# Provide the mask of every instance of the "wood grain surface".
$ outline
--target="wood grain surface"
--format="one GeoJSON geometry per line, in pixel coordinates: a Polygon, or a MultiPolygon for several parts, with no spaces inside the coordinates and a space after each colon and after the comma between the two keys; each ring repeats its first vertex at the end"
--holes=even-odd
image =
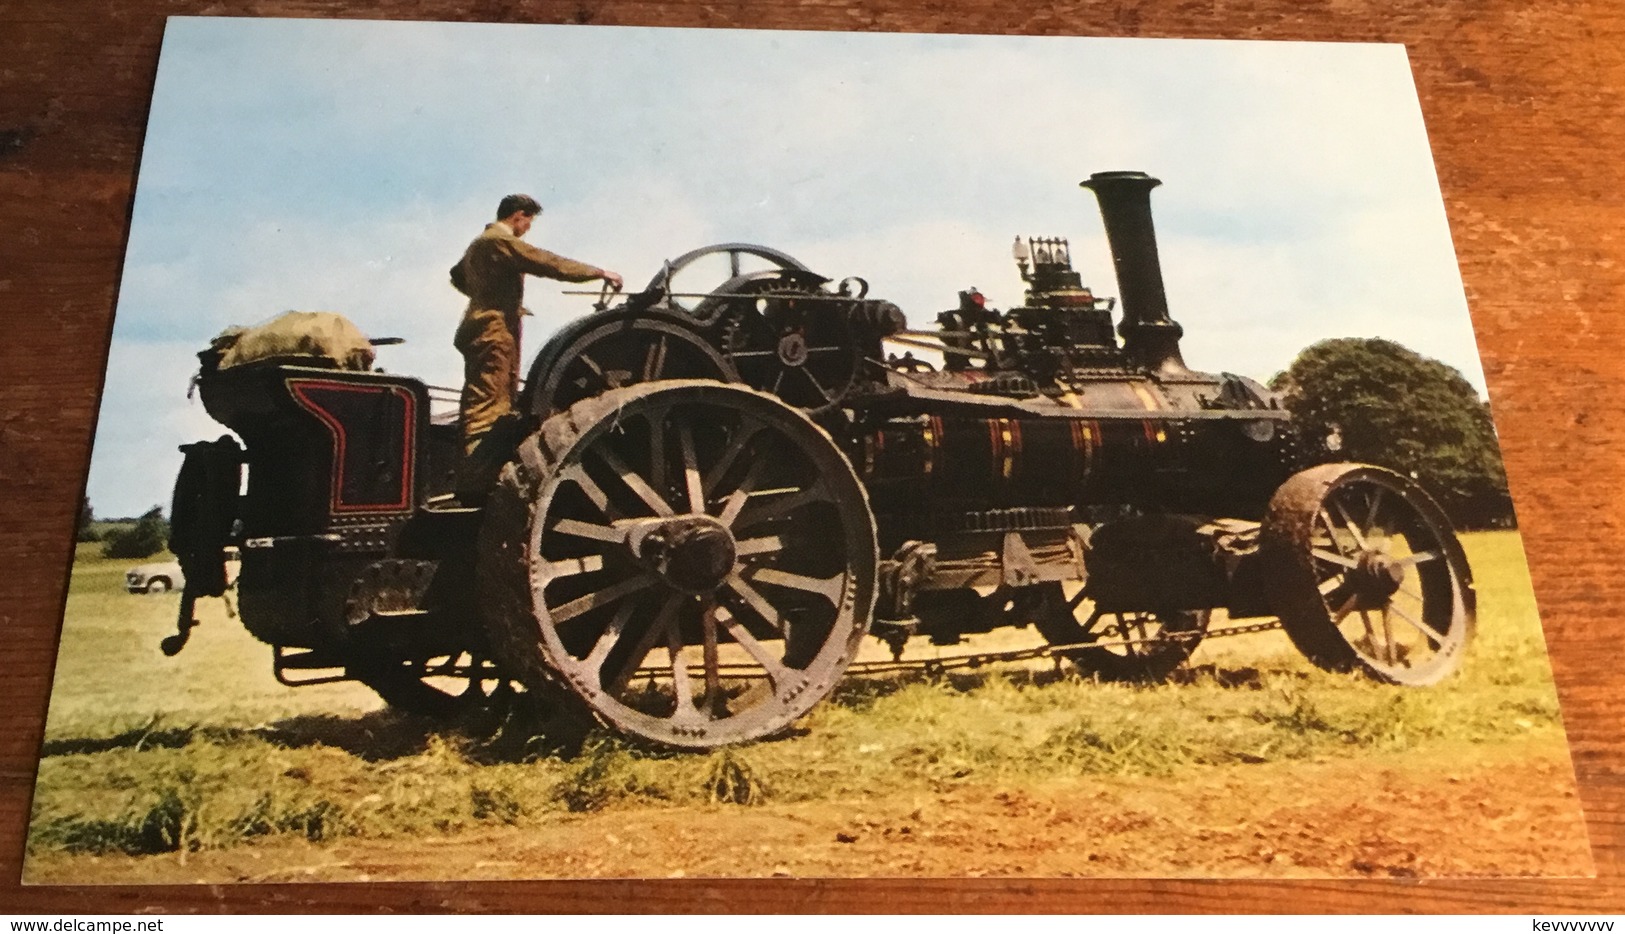
{"type": "Polygon", "coordinates": [[[1625,681],[1618,654],[1625,600],[1625,543],[1616,509],[1625,506],[1625,377],[1622,281],[1625,277],[1625,5],[1601,2],[1531,4],[1521,0],[1189,0],[1020,3],[973,0],[560,0],[530,3],[495,0],[293,0],[55,4],[3,0],[0,13],[0,627],[11,655],[0,683],[0,912],[269,911],[650,911],[1475,912],[1625,911],[1625,681]],[[18,883],[24,834],[70,559],[70,537],[85,475],[138,161],[165,16],[202,14],[850,30],[1400,42],[1408,46],[1466,287],[1556,672],[1599,873],[1598,879],[1356,882],[875,880],[659,881],[309,885],[123,888],[23,888],[18,883]]]}

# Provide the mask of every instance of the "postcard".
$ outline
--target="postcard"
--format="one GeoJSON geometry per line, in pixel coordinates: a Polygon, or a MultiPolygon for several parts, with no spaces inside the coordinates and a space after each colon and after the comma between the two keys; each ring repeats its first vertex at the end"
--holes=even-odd
{"type": "Polygon", "coordinates": [[[699,877],[1447,877],[1592,875],[1585,823],[1442,199],[1405,48],[1391,45],[182,18],[169,20],[153,99],[28,835],[25,881],[36,884],[699,877]]]}

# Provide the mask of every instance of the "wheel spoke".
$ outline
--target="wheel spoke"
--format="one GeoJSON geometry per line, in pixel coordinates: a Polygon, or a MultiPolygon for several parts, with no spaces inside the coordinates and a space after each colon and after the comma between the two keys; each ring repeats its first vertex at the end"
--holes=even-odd
{"type": "Polygon", "coordinates": [[[1398,660],[1392,631],[1390,607],[1386,605],[1382,608],[1381,617],[1386,661],[1391,665],[1396,664],[1398,660]]]}
{"type": "Polygon", "coordinates": [[[606,387],[609,385],[607,377],[602,367],[591,357],[584,352],[580,352],[575,359],[581,363],[606,387]]]}
{"type": "Polygon", "coordinates": [[[649,347],[645,355],[642,381],[651,382],[658,379],[663,371],[668,350],[668,339],[667,335],[662,335],[657,343],[649,347]]]}
{"type": "Polygon", "coordinates": [[[1439,559],[1444,556],[1441,551],[1427,551],[1406,556],[1394,560],[1394,564],[1403,567],[1409,567],[1439,559]]]}
{"type": "Polygon", "coordinates": [[[575,484],[601,513],[612,520],[619,517],[611,507],[607,496],[594,480],[589,476],[581,465],[575,464],[565,469],[560,475],[561,479],[575,484]]]}
{"type": "Polygon", "coordinates": [[[627,601],[619,608],[597,640],[582,664],[597,681],[597,674],[614,646],[618,643],[637,605],[636,601],[627,601]]]}
{"type": "Polygon", "coordinates": [[[673,682],[673,690],[675,697],[675,709],[671,719],[678,722],[688,719],[697,719],[698,712],[694,705],[692,688],[686,664],[682,658],[683,647],[680,634],[680,627],[668,623],[665,627],[666,635],[666,645],[673,682]]]}
{"type": "Polygon", "coordinates": [[[1310,553],[1315,557],[1332,564],[1351,569],[1358,567],[1358,562],[1342,554],[1335,554],[1319,548],[1311,548],[1310,553]]]}
{"type": "Polygon", "coordinates": [[[742,557],[764,554],[774,554],[782,551],[784,543],[780,535],[770,535],[737,541],[735,547],[737,556],[742,557]]]}
{"type": "Polygon", "coordinates": [[[551,527],[550,532],[595,540],[619,545],[625,538],[624,534],[611,526],[596,524],[568,518],[560,520],[551,527]]]}
{"type": "Polygon", "coordinates": [[[776,630],[782,635],[785,631],[782,616],[773,605],[735,571],[730,573],[726,581],[727,585],[755,611],[761,619],[776,630]]]}
{"type": "Polygon", "coordinates": [[[655,585],[657,579],[653,575],[644,573],[624,580],[601,590],[593,592],[550,610],[549,617],[555,626],[569,621],[596,608],[607,605],[617,600],[655,585]]]}
{"type": "Polygon", "coordinates": [[[1087,636],[1093,634],[1094,630],[1104,615],[1102,610],[1096,608],[1082,626],[1082,635],[1087,636]]]}
{"type": "Polygon", "coordinates": [[[833,498],[826,492],[822,484],[816,482],[811,486],[789,494],[782,499],[778,499],[750,511],[736,518],[732,525],[739,528],[748,528],[764,519],[758,514],[770,508],[774,516],[787,516],[806,505],[816,502],[834,502],[833,498]]]}
{"type": "Polygon", "coordinates": [[[1347,616],[1355,610],[1358,601],[1356,595],[1350,595],[1338,609],[1333,612],[1333,620],[1334,625],[1340,624],[1347,616]]]}
{"type": "Polygon", "coordinates": [[[1144,613],[1135,613],[1133,619],[1133,628],[1136,633],[1135,639],[1142,641],[1154,638],[1160,638],[1162,634],[1160,625],[1153,633],[1153,625],[1157,622],[1156,618],[1144,613]]]}
{"type": "Polygon", "coordinates": [[[1119,639],[1125,641],[1130,641],[1132,637],[1129,631],[1127,621],[1122,613],[1112,614],[1115,621],[1114,628],[1119,639]]]}
{"type": "Polygon", "coordinates": [[[623,483],[660,517],[669,517],[673,515],[672,509],[644,478],[631,469],[611,450],[604,448],[596,452],[607,465],[619,475],[623,483]]]}
{"type": "Polygon", "coordinates": [[[637,671],[650,650],[665,637],[668,629],[673,628],[672,624],[676,611],[686,598],[679,594],[673,594],[668,597],[655,618],[606,688],[612,692],[618,692],[623,689],[637,671]]]}
{"type": "Polygon", "coordinates": [[[1374,628],[1371,621],[1367,610],[1362,609],[1358,611],[1364,630],[1364,637],[1367,644],[1374,653],[1376,650],[1376,637],[1374,628]]]}
{"type": "Polygon", "coordinates": [[[712,601],[706,608],[702,616],[703,657],[708,714],[714,719],[722,710],[722,694],[718,645],[718,612],[727,612],[712,601]]]}
{"type": "Polygon", "coordinates": [[[1336,527],[1331,518],[1324,508],[1318,510],[1318,516],[1322,522],[1328,534],[1332,546],[1340,553],[1346,555],[1347,551],[1343,546],[1339,539],[1336,531],[1336,527]]]}
{"type": "Polygon", "coordinates": [[[1424,597],[1401,584],[1395,592],[1410,598],[1420,604],[1425,605],[1426,601],[1424,597]]]}
{"type": "Polygon", "coordinates": [[[535,573],[535,578],[538,583],[545,583],[560,579],[603,570],[604,560],[601,555],[588,555],[583,557],[538,563],[535,573]]]}
{"type": "Polygon", "coordinates": [[[729,496],[718,519],[726,527],[731,527],[746,504],[760,474],[762,461],[755,461],[750,466],[740,484],[729,496]]]}
{"type": "Polygon", "coordinates": [[[695,452],[691,426],[686,419],[679,423],[679,444],[684,468],[685,484],[689,505],[689,511],[694,514],[702,514],[706,513],[704,490],[695,452]]]}
{"type": "Polygon", "coordinates": [[[769,567],[755,568],[751,573],[751,579],[756,582],[776,585],[815,594],[824,598],[833,606],[839,606],[845,590],[846,574],[842,572],[827,578],[816,578],[769,567]]]}
{"type": "Polygon", "coordinates": [[[1390,611],[1402,620],[1439,645],[1443,645],[1447,640],[1445,635],[1439,632],[1429,625],[1412,617],[1398,608],[1390,604],[1385,612],[1390,611]]]}
{"type": "Polygon", "coordinates": [[[822,384],[818,381],[809,368],[804,366],[800,368],[801,371],[816,391],[824,400],[826,404],[834,400],[834,395],[824,388],[822,384]]]}
{"type": "Polygon", "coordinates": [[[1353,538],[1356,545],[1362,551],[1368,548],[1367,540],[1357,525],[1348,516],[1342,505],[1338,502],[1329,500],[1330,504],[1342,521],[1345,527],[1353,538]]]}
{"type": "Polygon", "coordinates": [[[668,410],[664,408],[648,411],[645,419],[649,428],[648,444],[649,467],[647,483],[653,492],[664,502],[664,496],[659,492],[665,489],[666,458],[665,453],[665,423],[668,410]]]}
{"type": "Polygon", "coordinates": [[[1322,597],[1328,596],[1334,591],[1343,585],[1344,581],[1342,575],[1334,575],[1321,582],[1317,587],[1322,597]]]}
{"type": "Polygon", "coordinates": [[[736,643],[754,659],[764,670],[771,684],[776,692],[783,689],[790,679],[790,671],[764,646],[751,635],[743,624],[724,609],[720,607],[717,616],[736,643]]]}
{"type": "Polygon", "coordinates": [[[1364,526],[1368,530],[1375,527],[1380,507],[1385,491],[1383,487],[1377,485],[1372,496],[1364,526]]]}
{"type": "Polygon", "coordinates": [[[753,421],[742,421],[738,426],[728,446],[716,463],[712,465],[704,481],[705,495],[709,497],[715,494],[717,486],[731,468],[737,458],[750,444],[758,434],[765,430],[765,426],[753,421]]]}
{"type": "Polygon", "coordinates": [[[1066,601],[1065,609],[1067,616],[1073,616],[1077,608],[1087,598],[1087,594],[1084,588],[1080,587],[1078,591],[1073,597],[1066,601]]]}

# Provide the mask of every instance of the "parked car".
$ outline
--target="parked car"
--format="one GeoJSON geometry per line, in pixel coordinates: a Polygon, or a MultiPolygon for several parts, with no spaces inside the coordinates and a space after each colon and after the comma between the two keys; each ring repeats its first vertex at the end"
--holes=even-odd
{"type": "Polygon", "coordinates": [[[142,564],[131,568],[126,573],[126,588],[131,593],[162,593],[184,587],[185,580],[181,567],[177,561],[142,564]]]}

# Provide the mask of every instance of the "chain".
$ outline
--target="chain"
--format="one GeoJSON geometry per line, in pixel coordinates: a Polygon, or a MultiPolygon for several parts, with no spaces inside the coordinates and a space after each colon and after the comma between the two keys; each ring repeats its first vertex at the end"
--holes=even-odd
{"type": "MultiPolygon", "coordinates": [[[[1062,657],[1076,650],[1145,647],[1255,634],[1283,628],[1277,619],[1262,623],[1224,627],[1204,632],[1176,633],[1146,638],[1072,643],[998,652],[984,652],[915,661],[902,660],[855,662],[847,667],[845,674],[874,675],[922,672],[930,674],[965,668],[975,669],[986,665],[1062,657]]],[[[756,666],[737,664],[721,664],[718,669],[718,675],[738,680],[766,679],[766,675],[756,666]]],[[[664,666],[639,668],[635,677],[652,677],[669,673],[670,669],[664,666]]],[[[703,666],[689,666],[690,675],[704,677],[703,666]]]]}
{"type": "Polygon", "coordinates": [[[928,673],[959,668],[976,668],[991,664],[1024,661],[1062,656],[1074,651],[1093,648],[1102,649],[1141,647],[1199,641],[1271,631],[1282,628],[1278,620],[1263,623],[1225,627],[1200,633],[1174,633],[1141,639],[1129,639],[1048,645],[1029,649],[969,654],[917,661],[901,661],[855,662],[847,668],[847,674],[876,674],[899,673],[920,670],[928,673]]]}

